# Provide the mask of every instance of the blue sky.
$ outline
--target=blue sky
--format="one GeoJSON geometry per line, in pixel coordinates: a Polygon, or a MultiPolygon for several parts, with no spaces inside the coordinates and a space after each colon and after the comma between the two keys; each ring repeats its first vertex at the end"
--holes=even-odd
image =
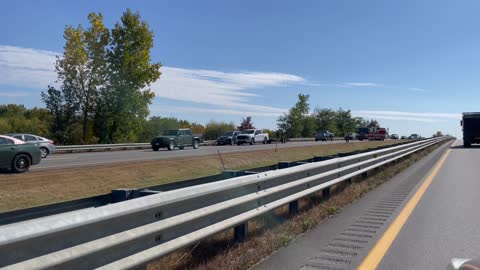
{"type": "Polygon", "coordinates": [[[260,1],[179,1],[3,1],[0,32],[0,104],[15,103],[41,107],[40,92],[55,81],[56,76],[52,69],[55,55],[61,53],[64,42],[62,35],[65,25],[86,25],[88,12],[102,12],[107,26],[112,27],[127,7],[138,11],[155,32],[155,46],[152,51],[152,59],[163,64],[163,75],[152,87],[157,95],[151,107],[151,115],[173,116],[203,123],[212,119],[238,122],[244,116],[251,113],[257,128],[275,128],[277,115],[294,105],[298,93],[311,94],[311,106],[350,109],[355,115],[377,119],[393,133],[404,135],[417,132],[427,137],[437,130],[460,136],[459,118],[462,111],[480,111],[478,88],[480,84],[480,15],[480,1],[260,1]]]}

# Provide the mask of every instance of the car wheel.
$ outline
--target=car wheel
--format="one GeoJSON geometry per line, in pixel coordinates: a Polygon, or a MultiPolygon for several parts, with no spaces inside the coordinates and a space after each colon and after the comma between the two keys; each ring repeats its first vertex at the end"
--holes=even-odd
{"type": "Polygon", "coordinates": [[[268,143],[266,136],[263,141],[263,144],[267,144],[267,141],[268,143]]]}
{"type": "Polygon", "coordinates": [[[151,148],[153,149],[151,150],[155,151],[159,151],[159,147],[155,146],[151,148]]]}
{"type": "Polygon", "coordinates": [[[170,141],[167,148],[168,148],[169,151],[173,150],[175,147],[175,142],[174,141],[170,141]]]}
{"type": "Polygon", "coordinates": [[[182,150],[184,149],[184,146],[179,146],[179,149],[182,150]]]}
{"type": "Polygon", "coordinates": [[[45,147],[41,147],[40,149],[41,153],[41,158],[46,158],[49,154],[49,150],[45,147]]]}
{"type": "Polygon", "coordinates": [[[237,145],[240,146],[242,144],[239,142],[237,142],[237,145]]]}
{"type": "Polygon", "coordinates": [[[470,148],[471,147],[471,143],[467,141],[464,141],[464,148],[470,148]]]}
{"type": "Polygon", "coordinates": [[[16,156],[15,157],[12,164],[12,168],[14,172],[19,173],[25,172],[28,171],[31,164],[31,160],[30,160],[29,156],[28,156],[24,154],[20,154],[16,156]]]}
{"type": "Polygon", "coordinates": [[[198,140],[194,140],[193,145],[193,149],[198,149],[199,147],[199,141],[198,140]]]}
{"type": "Polygon", "coordinates": [[[253,138],[250,140],[250,145],[253,145],[255,142],[253,138]]]}

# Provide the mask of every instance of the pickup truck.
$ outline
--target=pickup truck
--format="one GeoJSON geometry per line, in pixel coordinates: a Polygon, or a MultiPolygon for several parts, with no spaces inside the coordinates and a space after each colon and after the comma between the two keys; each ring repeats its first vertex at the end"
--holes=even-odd
{"type": "Polygon", "coordinates": [[[263,132],[259,129],[248,129],[240,132],[240,133],[237,137],[237,145],[240,145],[244,143],[248,143],[252,145],[258,142],[262,142],[263,144],[267,144],[269,140],[269,135],[266,133],[261,133],[263,132]]]}
{"type": "Polygon", "coordinates": [[[329,132],[331,131],[325,130],[327,131],[318,131],[315,136],[315,141],[333,141],[334,135],[334,133],[329,132]]]}
{"type": "Polygon", "coordinates": [[[199,148],[200,138],[192,135],[191,129],[179,129],[177,130],[170,130],[166,131],[163,135],[152,139],[151,144],[153,151],[157,151],[161,148],[165,148],[165,146],[168,150],[172,150],[177,147],[182,150],[186,146],[192,146],[194,150],[199,148]]]}

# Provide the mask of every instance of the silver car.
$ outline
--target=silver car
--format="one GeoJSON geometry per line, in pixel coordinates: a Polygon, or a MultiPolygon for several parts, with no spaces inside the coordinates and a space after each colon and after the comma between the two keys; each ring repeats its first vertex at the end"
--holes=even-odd
{"type": "Polygon", "coordinates": [[[54,141],[50,140],[46,138],[35,135],[29,134],[9,134],[7,135],[23,141],[28,142],[35,142],[39,143],[41,152],[41,156],[42,158],[46,158],[49,154],[53,154],[55,152],[56,148],[54,141]]]}

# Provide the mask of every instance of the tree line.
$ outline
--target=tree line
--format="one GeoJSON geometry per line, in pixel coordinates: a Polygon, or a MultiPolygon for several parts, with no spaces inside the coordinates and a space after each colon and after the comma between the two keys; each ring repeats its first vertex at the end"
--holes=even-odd
{"type": "Polygon", "coordinates": [[[278,133],[290,138],[307,137],[313,137],[317,131],[324,130],[328,130],[338,136],[344,136],[347,134],[351,134],[361,127],[380,127],[378,120],[368,120],[358,117],[353,117],[350,110],[322,108],[316,107],[311,113],[309,100],[310,96],[307,94],[298,94],[298,100],[292,108],[277,119],[277,123],[278,133]]]}

